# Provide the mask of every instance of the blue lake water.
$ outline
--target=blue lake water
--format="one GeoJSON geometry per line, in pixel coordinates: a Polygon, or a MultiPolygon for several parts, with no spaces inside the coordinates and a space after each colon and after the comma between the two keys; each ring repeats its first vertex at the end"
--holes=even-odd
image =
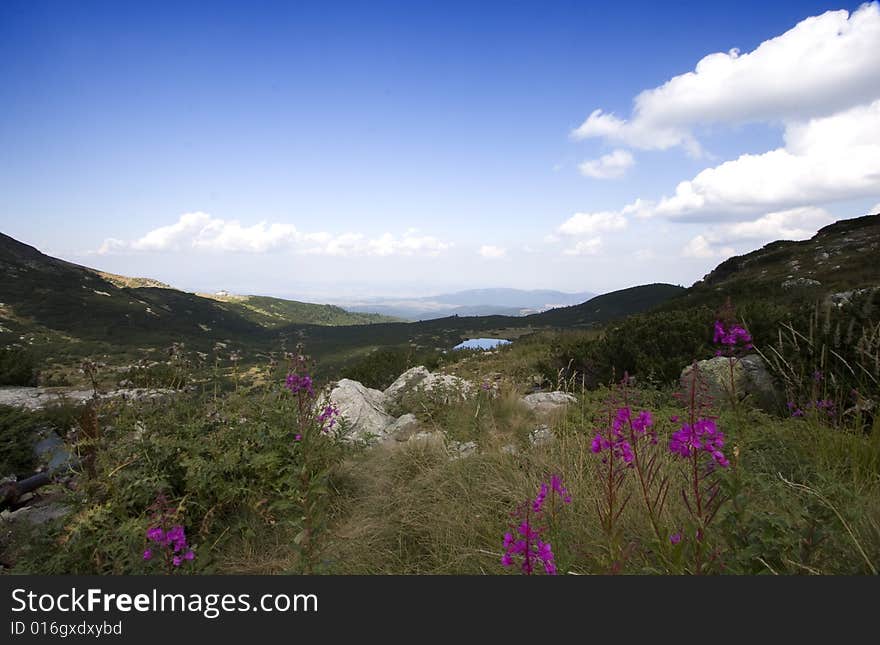
{"type": "Polygon", "coordinates": [[[503,339],[485,338],[477,338],[473,339],[468,339],[457,345],[453,348],[454,350],[465,349],[482,349],[484,350],[493,349],[501,345],[510,344],[511,341],[503,339]]]}

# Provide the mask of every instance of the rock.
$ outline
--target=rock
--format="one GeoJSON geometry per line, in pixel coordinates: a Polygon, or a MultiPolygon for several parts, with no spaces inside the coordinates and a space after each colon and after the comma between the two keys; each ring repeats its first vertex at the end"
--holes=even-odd
{"type": "Polygon", "coordinates": [[[552,441],[554,436],[548,425],[540,425],[529,433],[529,440],[532,445],[537,447],[538,446],[544,445],[552,441]]]}
{"type": "Polygon", "coordinates": [[[432,373],[423,366],[417,366],[401,374],[384,392],[389,406],[400,405],[404,397],[408,394],[418,391],[428,394],[431,399],[441,403],[447,404],[455,400],[462,400],[471,396],[475,389],[471,382],[453,375],[432,373]]]}
{"type": "Polygon", "coordinates": [[[564,408],[568,405],[577,402],[577,398],[568,393],[560,391],[555,391],[551,392],[540,392],[527,395],[522,398],[522,402],[531,410],[536,413],[541,413],[545,414],[555,412],[564,408]]]}
{"type": "Polygon", "coordinates": [[[399,442],[407,441],[418,431],[419,425],[418,419],[413,414],[407,413],[395,420],[388,428],[386,432],[388,437],[399,442]]]}
{"type": "MultiPolygon", "coordinates": [[[[79,404],[84,403],[93,398],[94,394],[93,390],[86,390],[67,388],[29,387],[2,387],[0,391],[0,405],[6,405],[33,410],[38,410],[48,406],[68,402],[79,404]]],[[[133,388],[122,388],[103,393],[98,392],[98,398],[102,400],[118,398],[135,401],[160,401],[170,396],[177,394],[177,390],[167,389],[133,388]]]]}
{"type": "Polygon", "coordinates": [[[447,446],[450,461],[452,461],[465,458],[476,453],[477,451],[477,443],[472,441],[466,442],[451,441],[447,446]]]}
{"type": "MultiPolygon", "coordinates": [[[[753,404],[764,411],[774,413],[780,411],[784,404],[784,399],[761,357],[755,354],[750,354],[734,360],[733,379],[737,399],[742,400],[748,396],[753,404]]],[[[730,394],[730,358],[722,356],[700,361],[696,364],[701,378],[707,389],[707,393],[719,402],[727,400],[730,394]]],[[[684,368],[680,380],[682,387],[686,390],[690,387],[693,365],[684,368]]]]}
{"type": "Polygon", "coordinates": [[[512,455],[516,455],[518,452],[518,447],[514,444],[505,444],[499,449],[502,454],[512,455]]]}
{"type": "Polygon", "coordinates": [[[359,382],[349,379],[341,379],[330,392],[330,402],[338,408],[341,416],[346,422],[350,433],[348,438],[358,440],[376,438],[384,438],[395,419],[385,411],[385,396],[381,391],[365,387],[359,382]]]}
{"type": "Polygon", "coordinates": [[[786,289],[817,287],[821,286],[821,282],[813,279],[798,277],[800,278],[787,279],[781,283],[781,288],[786,289]]]}

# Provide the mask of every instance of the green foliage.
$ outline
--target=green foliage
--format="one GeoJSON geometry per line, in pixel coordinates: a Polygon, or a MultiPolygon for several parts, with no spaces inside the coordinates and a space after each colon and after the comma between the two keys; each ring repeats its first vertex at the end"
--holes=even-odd
{"type": "Polygon", "coordinates": [[[34,452],[35,432],[40,427],[42,420],[40,415],[8,406],[0,406],[0,478],[8,475],[27,476],[33,473],[37,463],[36,456],[34,452]]]}
{"type": "Polygon", "coordinates": [[[0,348],[0,386],[33,386],[37,384],[38,373],[33,353],[23,348],[9,347],[0,348]]]}

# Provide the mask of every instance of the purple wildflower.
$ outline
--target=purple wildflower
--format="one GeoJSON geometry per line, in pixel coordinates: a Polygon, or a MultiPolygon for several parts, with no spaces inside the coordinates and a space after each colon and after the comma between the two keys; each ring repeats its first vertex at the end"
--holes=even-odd
{"type": "MultiPolygon", "coordinates": [[[[726,346],[728,352],[732,354],[740,344],[746,349],[752,349],[752,338],[748,331],[737,323],[733,323],[727,330],[724,325],[720,320],[715,320],[714,326],[713,343],[726,346]]],[[[715,355],[720,355],[721,351],[717,351],[715,355]]]]}
{"type": "Polygon", "coordinates": [[[151,559],[152,557],[152,550],[150,549],[145,549],[143,553],[143,560],[147,561],[151,559]]]}
{"type": "Polygon", "coordinates": [[[571,503],[571,496],[566,488],[563,484],[561,477],[558,475],[551,475],[551,488],[562,498],[565,503],[571,503]]]}
{"type": "Polygon", "coordinates": [[[290,373],[286,379],[285,386],[290,390],[292,394],[296,394],[303,392],[307,394],[311,397],[315,397],[312,378],[307,374],[302,375],[294,373],[290,373]]]}
{"type": "Polygon", "coordinates": [[[153,527],[148,530],[146,536],[148,539],[154,542],[161,543],[165,536],[163,529],[160,527],[153,527]]]}
{"type": "Polygon", "coordinates": [[[300,434],[296,434],[294,437],[294,442],[298,442],[302,440],[302,435],[300,434]]]}
{"type": "Polygon", "coordinates": [[[678,544],[682,541],[682,536],[681,532],[676,532],[670,536],[670,543],[674,545],[678,544]]]}
{"type": "Polygon", "coordinates": [[[183,558],[179,556],[174,556],[172,560],[172,562],[175,567],[180,567],[183,562],[183,558]]]}
{"type": "Polygon", "coordinates": [[[332,403],[325,406],[317,418],[322,426],[322,432],[326,432],[333,428],[340,413],[340,410],[332,403]]]}
{"type": "Polygon", "coordinates": [[[724,445],[724,436],[712,419],[700,418],[692,424],[683,424],[680,429],[671,436],[668,450],[685,458],[690,457],[700,451],[708,452],[717,464],[723,467],[727,467],[729,462],[721,451],[724,445]]]}

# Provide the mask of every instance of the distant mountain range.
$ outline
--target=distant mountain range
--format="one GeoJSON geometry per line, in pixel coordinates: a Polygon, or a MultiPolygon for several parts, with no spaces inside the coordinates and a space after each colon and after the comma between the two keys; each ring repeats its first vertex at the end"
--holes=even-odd
{"type": "Polygon", "coordinates": [[[437,319],[453,315],[464,316],[483,316],[488,315],[521,316],[542,312],[550,309],[575,305],[594,298],[597,294],[589,292],[569,293],[551,290],[524,290],[509,288],[486,288],[469,290],[416,298],[372,298],[358,301],[338,303],[350,311],[379,313],[412,321],[437,319]]]}

